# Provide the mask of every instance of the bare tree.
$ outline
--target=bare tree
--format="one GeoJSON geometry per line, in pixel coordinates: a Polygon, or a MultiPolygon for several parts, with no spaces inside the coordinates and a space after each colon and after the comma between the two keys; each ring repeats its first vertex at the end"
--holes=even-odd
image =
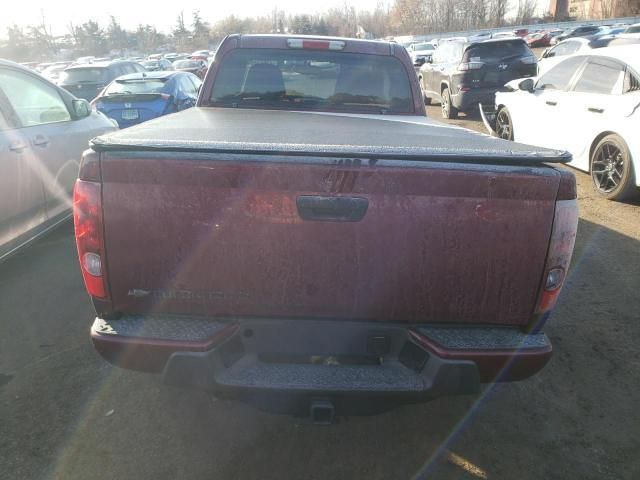
{"type": "Polygon", "coordinates": [[[396,32],[402,32],[406,34],[411,34],[424,33],[425,29],[428,24],[427,5],[426,0],[395,0],[394,4],[391,11],[393,25],[396,32]]]}
{"type": "Polygon", "coordinates": [[[490,18],[491,26],[495,27],[499,27],[505,25],[505,17],[507,12],[509,8],[509,0],[491,0],[490,9],[490,18]]]}
{"type": "MultiPolygon", "coordinates": [[[[518,0],[518,8],[515,20],[517,24],[526,24],[530,23],[535,13],[537,6],[537,0],[518,0]]],[[[613,0],[601,0],[604,1],[615,1],[613,0]]]]}
{"type": "MultiPolygon", "coordinates": [[[[598,14],[592,16],[598,16],[603,19],[611,18],[615,16],[616,12],[616,9],[618,2],[617,0],[599,0],[598,2],[599,10],[598,14]]],[[[593,2],[594,4],[597,2],[593,2]]]]}

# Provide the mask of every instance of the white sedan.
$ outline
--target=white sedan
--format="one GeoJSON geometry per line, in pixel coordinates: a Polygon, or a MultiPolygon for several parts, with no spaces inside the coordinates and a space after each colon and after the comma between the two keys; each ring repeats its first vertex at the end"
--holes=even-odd
{"type": "Polygon", "coordinates": [[[567,56],[582,52],[591,50],[590,39],[579,37],[575,37],[559,42],[554,47],[546,48],[538,62],[538,75],[541,75],[563,60],[567,56]]]}
{"type": "Polygon", "coordinates": [[[640,179],[640,44],[592,50],[587,54],[570,56],[537,79],[520,79],[508,83],[505,91],[496,93],[495,134],[502,138],[527,144],[569,151],[574,156],[570,166],[591,173],[596,190],[606,198],[619,200],[637,195],[640,179]]]}

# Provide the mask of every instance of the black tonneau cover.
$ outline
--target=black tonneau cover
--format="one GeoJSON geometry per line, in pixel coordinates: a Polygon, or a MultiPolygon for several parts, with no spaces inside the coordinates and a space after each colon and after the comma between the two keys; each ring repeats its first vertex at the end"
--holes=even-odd
{"type": "Polygon", "coordinates": [[[503,140],[417,116],[353,115],[349,114],[218,108],[203,107],[190,109],[183,112],[158,118],[130,128],[95,138],[91,144],[96,151],[161,151],[206,152],[319,156],[377,159],[399,159],[484,163],[533,164],[542,162],[553,163],[565,163],[571,160],[570,153],[529,146],[503,140]]]}

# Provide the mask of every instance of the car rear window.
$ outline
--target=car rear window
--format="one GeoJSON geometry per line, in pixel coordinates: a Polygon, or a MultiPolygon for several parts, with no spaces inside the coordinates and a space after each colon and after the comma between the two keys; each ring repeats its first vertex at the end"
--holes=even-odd
{"type": "Polygon", "coordinates": [[[433,44],[429,43],[422,43],[420,44],[414,44],[412,48],[413,48],[414,51],[427,50],[434,50],[435,48],[435,46],[433,44]]]}
{"type": "Polygon", "coordinates": [[[531,51],[523,40],[515,40],[517,41],[495,42],[491,42],[473,45],[466,50],[465,55],[465,61],[480,61],[503,60],[513,57],[514,58],[533,55],[531,51]]]}
{"type": "Polygon", "coordinates": [[[117,80],[113,82],[108,86],[103,95],[134,94],[146,94],[161,93],[165,85],[166,79],[135,79],[131,80],[117,80]]]}
{"type": "Polygon", "coordinates": [[[61,74],[59,81],[64,84],[85,83],[100,83],[108,81],[108,70],[105,68],[97,68],[78,68],[66,70],[61,74]]]}
{"type": "Polygon", "coordinates": [[[412,98],[408,75],[402,63],[396,57],[313,50],[237,49],[226,55],[223,59],[214,84],[210,102],[214,106],[254,108],[280,108],[293,110],[341,111],[371,113],[409,113],[413,111],[412,98]]]}
{"type": "Polygon", "coordinates": [[[181,61],[177,61],[173,64],[175,68],[197,68],[201,66],[202,65],[201,63],[197,61],[185,60],[179,60],[181,61]]]}

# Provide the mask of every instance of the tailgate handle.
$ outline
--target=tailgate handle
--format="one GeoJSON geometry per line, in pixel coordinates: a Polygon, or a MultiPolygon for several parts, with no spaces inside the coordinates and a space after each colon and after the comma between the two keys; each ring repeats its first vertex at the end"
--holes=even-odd
{"type": "Polygon", "coordinates": [[[296,200],[297,207],[300,217],[305,220],[316,221],[351,222],[356,222],[362,220],[367,212],[368,206],[368,199],[360,197],[338,197],[316,196],[299,196],[296,200]]]}
{"type": "Polygon", "coordinates": [[[557,104],[557,102],[555,101],[546,101],[546,104],[550,106],[556,106],[557,104]]]}
{"type": "Polygon", "coordinates": [[[603,108],[599,108],[589,107],[588,110],[589,112],[596,113],[603,113],[604,111],[604,109],[603,108]]]}

